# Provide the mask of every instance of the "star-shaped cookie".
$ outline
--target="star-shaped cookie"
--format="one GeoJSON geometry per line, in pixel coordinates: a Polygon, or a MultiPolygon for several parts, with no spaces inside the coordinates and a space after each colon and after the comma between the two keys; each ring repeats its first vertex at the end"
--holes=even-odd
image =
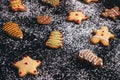
{"type": "Polygon", "coordinates": [[[74,21],[74,22],[79,24],[82,20],[85,20],[89,18],[85,15],[83,13],[80,9],[79,11],[73,12],[75,11],[71,11],[70,10],[69,15],[67,18],[68,21],[74,21]]]}
{"type": "Polygon", "coordinates": [[[26,7],[22,4],[22,0],[10,0],[10,6],[13,11],[26,11],[26,7]]]}
{"type": "Polygon", "coordinates": [[[22,77],[29,73],[30,74],[37,75],[38,73],[37,69],[36,69],[41,63],[42,62],[38,60],[34,60],[29,57],[30,56],[25,55],[23,59],[17,62],[13,62],[15,63],[13,65],[17,68],[19,69],[18,74],[21,78],[22,77]]]}
{"type": "Polygon", "coordinates": [[[96,44],[100,42],[105,46],[109,46],[109,39],[110,39],[114,38],[114,35],[108,31],[108,27],[106,26],[101,26],[101,29],[97,30],[94,30],[93,32],[95,35],[89,40],[94,44],[96,44]]]}

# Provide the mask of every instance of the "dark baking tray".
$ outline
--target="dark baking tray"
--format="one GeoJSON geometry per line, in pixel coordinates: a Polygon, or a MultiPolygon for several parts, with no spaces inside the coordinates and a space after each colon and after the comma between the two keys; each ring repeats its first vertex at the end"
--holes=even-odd
{"type": "Polygon", "coordinates": [[[16,40],[3,33],[1,30],[0,35],[0,80],[120,80],[120,19],[118,18],[115,20],[108,19],[100,17],[101,12],[106,8],[111,8],[116,5],[120,6],[119,5],[119,0],[102,0],[96,3],[85,4],[82,0],[63,0],[59,1],[61,2],[59,6],[55,8],[51,7],[51,6],[41,2],[40,0],[23,0],[23,2],[26,6],[28,11],[24,12],[12,12],[9,7],[9,0],[0,0],[0,28],[2,28],[3,23],[8,21],[12,21],[18,23],[21,29],[23,30],[24,36],[23,40],[16,40]],[[28,75],[22,78],[19,78],[17,69],[12,66],[12,63],[21,59],[26,54],[33,58],[34,59],[38,59],[42,61],[42,65],[38,68],[39,74],[36,76],[28,75]],[[105,47],[100,44],[96,45],[92,45],[89,40],[92,35],[91,34],[92,30],[95,29],[99,29],[101,25],[105,25],[108,26],[110,31],[115,35],[114,39],[110,40],[110,45],[109,47],[105,47]],[[85,63],[81,63],[76,57],[79,51],[80,50],[85,49],[87,48],[91,49],[95,54],[96,54],[102,58],[104,62],[104,66],[100,69],[96,69],[92,68],[89,64],[85,63]],[[50,32],[54,30],[59,30],[63,35],[63,47],[60,49],[51,49],[46,47],[45,44],[50,32]],[[66,19],[68,11],[72,10],[77,11],[75,10],[83,10],[83,11],[87,16],[88,14],[89,19],[81,22],[80,24],[75,24],[72,22],[67,22],[66,19]],[[53,19],[51,24],[47,25],[39,25],[36,21],[36,16],[41,15],[46,14],[50,15],[53,19]]]}

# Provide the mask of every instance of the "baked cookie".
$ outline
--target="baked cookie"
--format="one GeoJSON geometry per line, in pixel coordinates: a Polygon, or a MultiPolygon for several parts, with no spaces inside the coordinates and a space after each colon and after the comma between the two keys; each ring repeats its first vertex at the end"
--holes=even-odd
{"type": "Polygon", "coordinates": [[[22,4],[22,0],[10,0],[10,6],[13,11],[26,11],[26,7],[22,4]]]}
{"type": "Polygon", "coordinates": [[[56,30],[51,32],[49,37],[47,41],[46,42],[46,46],[50,47],[51,48],[61,48],[63,44],[62,43],[62,34],[58,31],[56,30]]]}
{"type": "Polygon", "coordinates": [[[94,2],[98,2],[98,0],[83,0],[87,3],[94,2]]]}
{"type": "Polygon", "coordinates": [[[37,17],[37,22],[40,24],[47,24],[51,23],[51,17],[46,15],[42,15],[37,17]]]}
{"type": "Polygon", "coordinates": [[[22,39],[23,37],[23,33],[19,27],[18,24],[11,22],[7,22],[3,25],[2,29],[3,31],[12,37],[16,38],[17,39],[22,39]]]}
{"type": "Polygon", "coordinates": [[[59,4],[59,0],[41,0],[44,2],[49,4],[54,7],[57,7],[59,4]]]}
{"type": "Polygon", "coordinates": [[[24,77],[26,74],[30,74],[37,75],[38,73],[38,72],[36,68],[40,65],[41,65],[41,61],[37,60],[34,60],[30,58],[30,57],[26,55],[23,59],[17,62],[14,62],[13,64],[17,69],[18,67],[19,72],[18,70],[18,74],[20,77],[24,77]]]}
{"type": "Polygon", "coordinates": [[[80,9],[79,11],[74,12],[70,11],[69,14],[69,16],[67,18],[68,21],[74,21],[74,22],[79,24],[82,20],[85,20],[89,18],[85,15],[83,13],[80,9]]]}
{"type": "Polygon", "coordinates": [[[115,19],[120,16],[120,13],[119,8],[120,7],[116,6],[113,8],[109,9],[105,9],[104,13],[103,11],[101,15],[106,18],[108,17],[114,19],[115,19]]]}
{"type": "Polygon", "coordinates": [[[96,35],[94,36],[89,40],[94,44],[98,44],[100,42],[105,46],[109,46],[109,39],[115,38],[113,37],[115,36],[108,31],[108,27],[106,26],[101,26],[101,29],[99,30],[95,30],[92,32],[96,35]]]}
{"type": "Polygon", "coordinates": [[[86,49],[81,51],[80,50],[78,58],[81,60],[84,60],[92,64],[93,67],[102,67],[103,66],[103,62],[102,58],[99,57],[92,53],[92,51],[88,49],[86,49]]]}

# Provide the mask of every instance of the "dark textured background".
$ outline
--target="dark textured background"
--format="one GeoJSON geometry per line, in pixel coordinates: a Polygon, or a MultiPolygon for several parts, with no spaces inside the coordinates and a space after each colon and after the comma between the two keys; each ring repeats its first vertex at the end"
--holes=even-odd
{"type": "Polygon", "coordinates": [[[24,39],[22,40],[16,40],[12,38],[9,37],[1,31],[0,32],[0,80],[120,80],[120,20],[119,18],[114,21],[110,19],[101,18],[100,15],[104,8],[110,8],[120,3],[119,0],[103,0],[96,3],[85,4],[83,1],[77,0],[61,0],[60,6],[56,8],[50,7],[50,6],[43,3],[39,0],[23,0],[23,2],[26,6],[28,11],[24,12],[12,12],[8,6],[10,1],[6,0],[0,0],[0,28],[2,28],[3,23],[8,21],[12,21],[18,23],[24,34],[24,39]],[[42,65],[38,68],[37,68],[40,73],[36,76],[28,75],[20,79],[17,73],[19,71],[11,65],[15,61],[21,60],[22,58],[25,54],[27,54],[34,59],[38,59],[42,61],[42,65]],[[110,46],[108,47],[103,47],[101,44],[95,45],[90,44],[89,40],[92,35],[91,34],[92,30],[95,29],[99,29],[101,25],[105,25],[108,26],[110,31],[114,34],[115,34],[115,38],[111,40],[110,41],[110,46]],[[90,48],[93,52],[102,58],[104,62],[104,66],[100,69],[94,69],[86,63],[82,63],[76,58],[76,54],[77,56],[79,50],[86,49],[86,48],[90,48]],[[63,47],[60,49],[52,49],[48,48],[45,46],[45,42],[48,38],[49,34],[52,30],[59,30],[62,32],[63,36],[63,47]],[[88,14],[89,19],[82,22],[79,25],[72,22],[66,22],[67,12],[70,10],[83,10],[83,11],[87,16],[88,14]],[[43,14],[47,14],[51,16],[52,16],[52,23],[48,25],[39,25],[36,21],[36,16],[41,15],[43,14]]]}

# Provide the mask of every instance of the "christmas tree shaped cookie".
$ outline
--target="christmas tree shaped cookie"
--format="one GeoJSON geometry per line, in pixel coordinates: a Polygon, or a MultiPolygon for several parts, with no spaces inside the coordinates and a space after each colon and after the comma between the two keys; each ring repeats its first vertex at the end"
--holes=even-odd
{"type": "Polygon", "coordinates": [[[22,0],[10,0],[10,6],[13,11],[26,11],[26,7],[22,4],[22,0]]]}
{"type": "Polygon", "coordinates": [[[49,37],[47,41],[46,42],[46,46],[50,47],[51,48],[61,48],[63,44],[62,43],[62,34],[58,31],[56,30],[51,32],[49,37]]]}

